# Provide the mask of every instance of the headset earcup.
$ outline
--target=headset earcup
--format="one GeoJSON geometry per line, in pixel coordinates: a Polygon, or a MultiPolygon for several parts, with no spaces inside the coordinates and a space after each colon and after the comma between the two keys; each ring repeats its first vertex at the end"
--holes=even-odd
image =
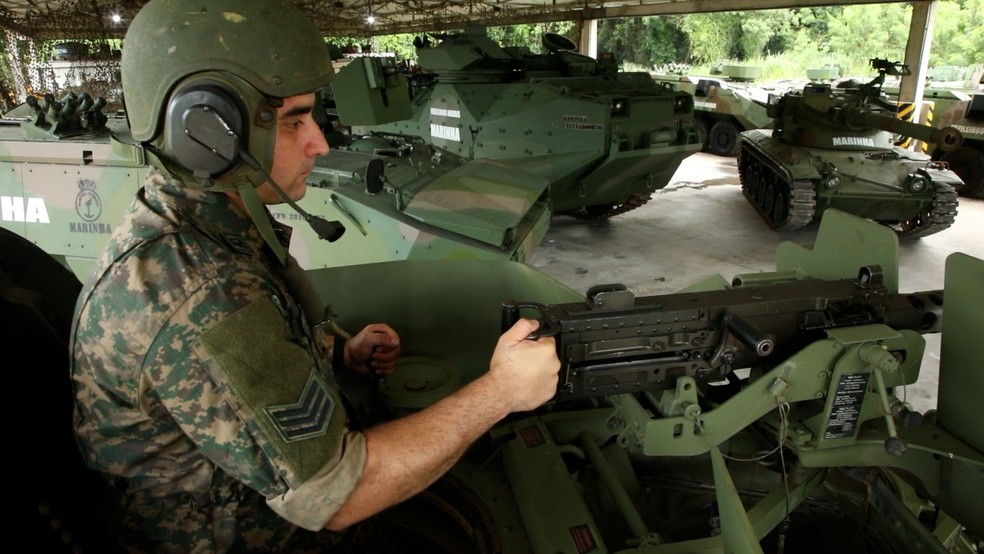
{"type": "Polygon", "coordinates": [[[209,179],[216,178],[232,170],[241,163],[239,153],[241,148],[246,148],[243,122],[247,120],[245,109],[234,93],[224,86],[215,82],[199,83],[183,86],[174,94],[168,105],[165,122],[165,143],[170,151],[170,157],[198,178],[209,179]]]}

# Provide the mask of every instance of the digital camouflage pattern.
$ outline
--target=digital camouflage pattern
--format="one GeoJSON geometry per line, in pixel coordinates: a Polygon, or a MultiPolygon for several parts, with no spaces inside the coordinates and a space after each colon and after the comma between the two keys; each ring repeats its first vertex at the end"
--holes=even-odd
{"type": "Polygon", "coordinates": [[[320,530],[348,496],[361,475],[366,455],[363,435],[351,431],[329,365],[330,353],[310,326],[276,262],[250,220],[231,205],[227,196],[183,188],[154,172],[109,240],[77,305],[72,348],[72,375],[77,401],[75,428],[87,464],[105,474],[122,496],[121,540],[133,551],[283,551],[297,528],[320,530]]]}

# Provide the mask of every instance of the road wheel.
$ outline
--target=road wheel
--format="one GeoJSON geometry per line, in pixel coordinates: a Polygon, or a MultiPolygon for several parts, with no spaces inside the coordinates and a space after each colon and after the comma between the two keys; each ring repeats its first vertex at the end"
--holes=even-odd
{"type": "Polygon", "coordinates": [[[954,186],[960,196],[984,198],[984,153],[969,146],[962,146],[954,150],[943,154],[940,159],[947,162],[952,170],[959,176],[964,183],[963,186],[954,186]]]}
{"type": "Polygon", "coordinates": [[[707,151],[708,147],[708,132],[707,123],[703,119],[699,117],[695,117],[693,122],[694,128],[698,131],[700,139],[701,145],[701,151],[707,151]]]}
{"type": "Polygon", "coordinates": [[[716,155],[723,156],[733,156],[737,155],[738,145],[738,130],[734,123],[727,121],[719,121],[711,127],[708,137],[708,151],[716,155]]]}

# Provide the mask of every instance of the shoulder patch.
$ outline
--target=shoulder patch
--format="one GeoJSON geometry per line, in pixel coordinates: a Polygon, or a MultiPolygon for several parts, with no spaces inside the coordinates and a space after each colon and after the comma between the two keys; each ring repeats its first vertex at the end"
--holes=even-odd
{"type": "Polygon", "coordinates": [[[329,394],[326,383],[312,371],[296,402],[265,407],[264,410],[283,439],[288,442],[320,436],[326,434],[331,415],[334,408],[334,402],[329,394]]]}
{"type": "Polygon", "coordinates": [[[272,456],[292,469],[294,475],[285,475],[292,486],[304,481],[338,456],[348,420],[344,410],[340,408],[339,392],[319,374],[311,352],[293,341],[289,333],[290,326],[271,297],[264,297],[228,316],[201,336],[201,343],[212,362],[206,365],[216,381],[227,384],[230,394],[237,398],[242,411],[240,415],[250,428],[261,430],[272,456]]]}

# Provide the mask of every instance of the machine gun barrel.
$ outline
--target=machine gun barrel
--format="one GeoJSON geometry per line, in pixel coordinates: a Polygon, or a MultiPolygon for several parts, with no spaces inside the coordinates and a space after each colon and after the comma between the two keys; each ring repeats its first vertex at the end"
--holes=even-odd
{"type": "Polygon", "coordinates": [[[509,302],[503,304],[501,325],[505,328],[515,322],[523,311],[535,311],[542,326],[533,337],[554,336],[562,366],[556,400],[567,400],[674,387],[676,378],[685,375],[704,382],[718,381],[737,368],[775,365],[816,340],[824,339],[826,329],[859,325],[878,324],[925,333],[939,332],[941,327],[943,292],[933,291],[902,294],[890,292],[881,283],[877,269],[865,267],[858,279],[834,280],[806,279],[763,286],[740,286],[724,290],[636,297],[630,291],[614,290],[591,295],[583,302],[549,305],[509,302]]]}

